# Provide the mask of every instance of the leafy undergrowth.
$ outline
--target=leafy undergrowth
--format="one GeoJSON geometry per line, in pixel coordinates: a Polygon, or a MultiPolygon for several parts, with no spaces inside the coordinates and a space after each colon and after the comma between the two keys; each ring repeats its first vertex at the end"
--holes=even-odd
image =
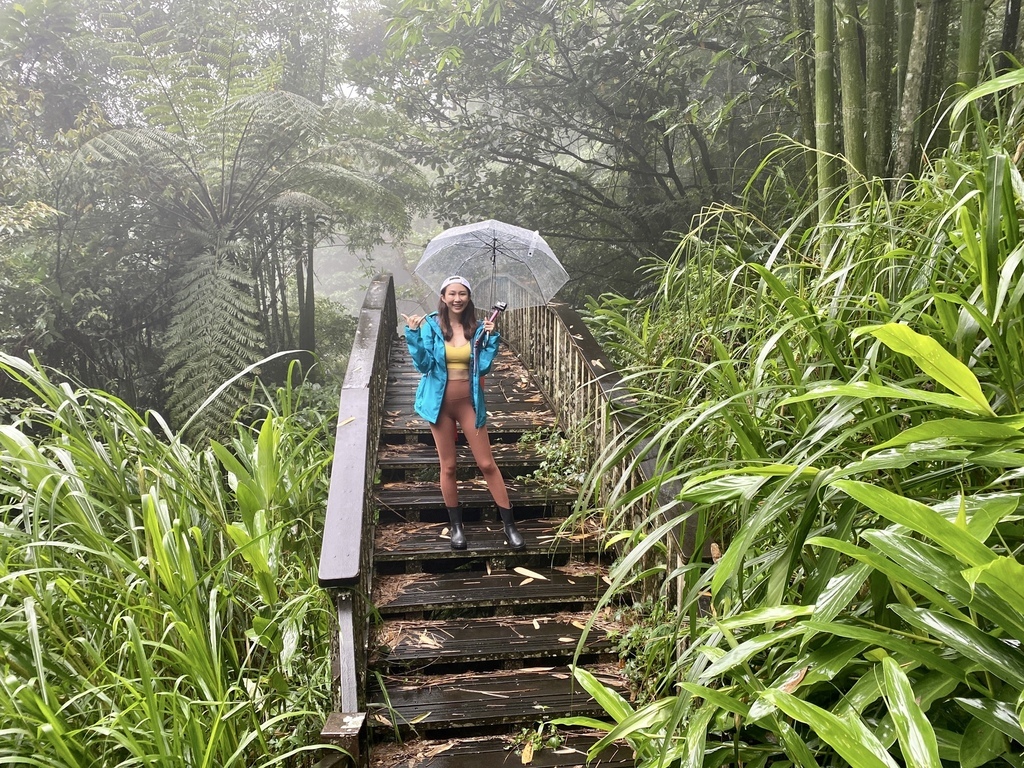
{"type": "Polygon", "coordinates": [[[7,764],[76,766],[159,765],[257,766],[309,764],[323,748],[314,743],[329,703],[329,600],[317,584],[315,570],[330,457],[330,418],[300,406],[299,392],[285,389],[253,428],[238,424],[233,441],[195,450],[170,432],[157,414],[141,416],[107,393],[55,383],[39,368],[19,358],[0,356],[0,371],[26,386],[32,402],[0,429],[0,638],[0,752],[7,764]]]}
{"type": "MultiPolygon", "coordinates": [[[[720,547],[720,556],[646,571],[669,606],[642,631],[659,642],[634,643],[639,665],[653,675],[645,699],[633,706],[579,671],[581,681],[608,710],[608,742],[622,736],[636,748],[639,766],[790,765],[916,766],[1024,764],[1024,569],[1020,482],[1024,469],[1024,240],[1024,182],[1014,160],[1022,107],[1019,102],[988,125],[977,119],[948,153],[893,201],[880,184],[867,186],[865,200],[831,221],[808,227],[800,217],[782,233],[737,211],[716,211],[681,245],[676,259],[650,268],[658,289],[640,305],[611,300],[591,306],[591,324],[621,365],[640,405],[630,446],[646,440],[659,460],[659,476],[599,511],[609,529],[630,531],[629,555],[612,572],[611,596],[635,585],[641,555],[663,552],[674,523],[695,532],[698,552],[720,547]],[[661,485],[678,482],[677,506],[656,509],[638,523],[635,512],[661,485]]],[[[1024,79],[1016,72],[987,88],[1009,87],[1024,79]]]]}

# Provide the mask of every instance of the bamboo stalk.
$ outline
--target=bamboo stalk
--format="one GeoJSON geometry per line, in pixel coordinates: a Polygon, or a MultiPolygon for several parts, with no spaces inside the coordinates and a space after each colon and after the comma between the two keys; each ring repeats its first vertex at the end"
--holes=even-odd
{"type": "Polygon", "coordinates": [[[864,24],[866,52],[866,165],[868,177],[874,178],[885,177],[892,145],[891,136],[891,112],[893,104],[891,89],[891,56],[892,40],[890,20],[892,16],[893,0],[869,0],[866,18],[864,24]]]}
{"type": "Polygon", "coordinates": [[[839,43],[843,133],[843,142],[851,201],[856,205],[863,197],[865,191],[861,182],[867,173],[865,139],[865,84],[860,44],[860,21],[856,0],[839,0],[836,8],[837,34],[839,43]]]}

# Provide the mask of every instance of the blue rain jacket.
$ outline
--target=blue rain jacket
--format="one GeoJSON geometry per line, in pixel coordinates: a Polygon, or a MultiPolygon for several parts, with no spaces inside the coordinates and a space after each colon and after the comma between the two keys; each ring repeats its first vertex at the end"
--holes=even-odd
{"type": "MultiPolygon", "coordinates": [[[[437,422],[447,381],[445,341],[435,312],[427,316],[418,330],[405,327],[405,337],[414,366],[422,375],[417,390],[414,406],[416,413],[432,425],[437,422]]],[[[482,427],[486,422],[486,407],[480,377],[486,375],[490,370],[499,345],[499,335],[496,331],[486,336],[481,322],[474,334],[471,342],[470,376],[471,398],[476,416],[476,428],[482,427]]]]}

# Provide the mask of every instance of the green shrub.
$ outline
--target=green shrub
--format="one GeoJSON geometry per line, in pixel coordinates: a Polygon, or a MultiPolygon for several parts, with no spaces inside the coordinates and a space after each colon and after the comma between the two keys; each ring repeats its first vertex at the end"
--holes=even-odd
{"type": "Polygon", "coordinates": [[[78,766],[115,765],[222,766],[298,765],[316,750],[315,739],[329,705],[328,632],[332,607],[317,585],[315,567],[329,464],[331,418],[327,413],[316,424],[285,390],[254,428],[239,427],[232,442],[194,450],[169,431],[158,414],[139,415],[109,394],[55,383],[38,367],[16,358],[0,355],[0,369],[27,389],[34,404],[0,429],[0,752],[8,764],[78,766]]]}
{"type": "MultiPolygon", "coordinates": [[[[713,212],[669,262],[651,267],[659,285],[646,302],[594,304],[589,319],[626,368],[640,418],[630,440],[648,439],[661,469],[655,482],[622,496],[606,515],[614,528],[632,530],[632,552],[612,570],[613,593],[637,579],[630,566],[647,550],[657,551],[674,524],[697,520],[698,555],[681,568],[661,570],[663,595],[685,595],[664,626],[677,641],[675,657],[660,665],[655,697],[628,706],[580,671],[581,681],[607,706],[609,738],[627,737],[638,751],[638,765],[937,765],[944,760],[972,768],[993,760],[1021,766],[1024,747],[1024,589],[1019,481],[1024,463],[1024,414],[1020,402],[1024,365],[1024,249],[1021,234],[1024,182],[1012,158],[1019,132],[1019,104],[989,125],[980,121],[897,200],[888,199],[881,184],[868,185],[865,201],[835,220],[808,227],[799,219],[759,247],[766,227],[737,212],[713,212]],[[639,523],[626,516],[633,501],[670,480],[681,487],[674,521],[657,512],[639,523]],[[699,558],[713,543],[721,557],[699,558]]],[[[1002,86],[1022,80],[1016,72],[1002,86]]]]}

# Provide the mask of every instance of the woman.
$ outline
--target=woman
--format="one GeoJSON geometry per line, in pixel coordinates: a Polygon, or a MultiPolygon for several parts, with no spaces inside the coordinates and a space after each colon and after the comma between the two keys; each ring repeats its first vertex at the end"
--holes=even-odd
{"type": "Polygon", "coordinates": [[[515,524],[504,480],[493,456],[486,427],[486,410],[481,379],[490,369],[498,348],[499,337],[491,320],[477,321],[469,282],[461,276],[452,276],[442,282],[438,311],[425,317],[402,315],[406,324],[405,337],[415,367],[422,375],[415,398],[415,411],[430,424],[440,463],[440,486],[450,521],[452,549],[461,550],[467,546],[458,494],[455,438],[457,421],[460,425],[499,511],[508,545],[513,549],[523,549],[525,543],[515,524]]]}

